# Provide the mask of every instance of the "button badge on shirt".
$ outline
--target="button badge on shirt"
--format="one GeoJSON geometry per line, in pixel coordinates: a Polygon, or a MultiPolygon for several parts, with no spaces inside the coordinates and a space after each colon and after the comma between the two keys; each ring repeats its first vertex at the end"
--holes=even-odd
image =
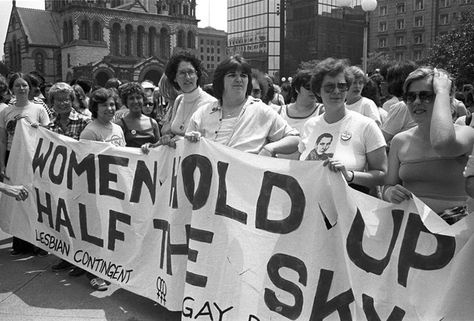
{"type": "Polygon", "coordinates": [[[136,135],[137,131],[136,133],[136,130],[131,130],[131,134],[134,135],[136,135]]]}
{"type": "Polygon", "coordinates": [[[342,141],[348,141],[352,138],[352,134],[350,132],[346,131],[344,131],[341,135],[341,137],[340,137],[342,141]]]}

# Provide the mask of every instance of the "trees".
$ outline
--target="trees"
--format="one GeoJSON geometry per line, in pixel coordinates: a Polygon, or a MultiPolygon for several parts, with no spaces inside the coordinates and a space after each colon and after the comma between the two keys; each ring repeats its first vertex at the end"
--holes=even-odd
{"type": "Polygon", "coordinates": [[[455,76],[458,84],[473,83],[474,79],[474,12],[469,11],[461,12],[461,16],[458,27],[456,29],[438,37],[423,63],[431,65],[445,69],[455,76]]]}

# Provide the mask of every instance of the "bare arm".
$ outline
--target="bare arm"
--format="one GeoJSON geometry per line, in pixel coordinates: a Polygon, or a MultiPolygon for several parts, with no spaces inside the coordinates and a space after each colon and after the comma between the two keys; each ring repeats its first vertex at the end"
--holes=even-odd
{"type": "Polygon", "coordinates": [[[298,145],[300,141],[300,136],[289,135],[277,141],[266,144],[262,149],[259,154],[260,155],[268,156],[272,156],[276,154],[290,154],[298,150],[298,145]]]}
{"type": "Polygon", "coordinates": [[[412,197],[411,192],[401,185],[401,180],[399,176],[400,163],[399,155],[401,147],[403,144],[403,136],[398,135],[393,141],[390,150],[388,158],[388,166],[387,173],[385,177],[385,184],[382,195],[384,200],[397,204],[412,197]]]}

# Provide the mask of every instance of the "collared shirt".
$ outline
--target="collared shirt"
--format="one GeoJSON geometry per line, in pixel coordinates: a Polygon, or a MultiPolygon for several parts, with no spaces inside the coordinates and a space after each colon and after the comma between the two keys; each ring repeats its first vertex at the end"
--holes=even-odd
{"type": "MultiPolygon", "coordinates": [[[[294,129],[279,115],[270,107],[265,104],[260,100],[252,97],[248,97],[236,121],[232,132],[228,137],[227,142],[223,144],[245,152],[258,154],[265,144],[279,140],[287,136],[299,136],[298,131],[294,129]]],[[[222,109],[219,102],[213,102],[202,106],[195,112],[191,118],[187,131],[196,131],[200,132],[202,136],[213,141],[218,141],[222,125],[222,109]]]]}
{"type": "Polygon", "coordinates": [[[55,113],[51,122],[48,127],[52,131],[56,133],[60,134],[79,140],[80,134],[87,125],[91,120],[87,117],[77,112],[72,108],[68,117],[68,121],[64,129],[61,125],[59,119],[55,113]]]}

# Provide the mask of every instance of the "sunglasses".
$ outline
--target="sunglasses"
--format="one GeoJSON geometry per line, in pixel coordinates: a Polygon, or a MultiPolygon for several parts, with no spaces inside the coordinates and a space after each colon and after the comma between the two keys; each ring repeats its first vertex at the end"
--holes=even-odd
{"type": "Polygon", "coordinates": [[[332,93],[334,92],[336,88],[341,92],[344,92],[348,90],[349,89],[349,85],[346,83],[341,83],[333,84],[335,83],[332,83],[328,84],[324,84],[326,85],[322,86],[323,90],[327,93],[332,93]]]}
{"type": "Polygon", "coordinates": [[[405,94],[404,99],[407,103],[412,103],[416,100],[417,96],[421,102],[426,103],[431,103],[433,100],[435,96],[434,92],[430,91],[421,91],[419,92],[409,92],[405,94]]]}

